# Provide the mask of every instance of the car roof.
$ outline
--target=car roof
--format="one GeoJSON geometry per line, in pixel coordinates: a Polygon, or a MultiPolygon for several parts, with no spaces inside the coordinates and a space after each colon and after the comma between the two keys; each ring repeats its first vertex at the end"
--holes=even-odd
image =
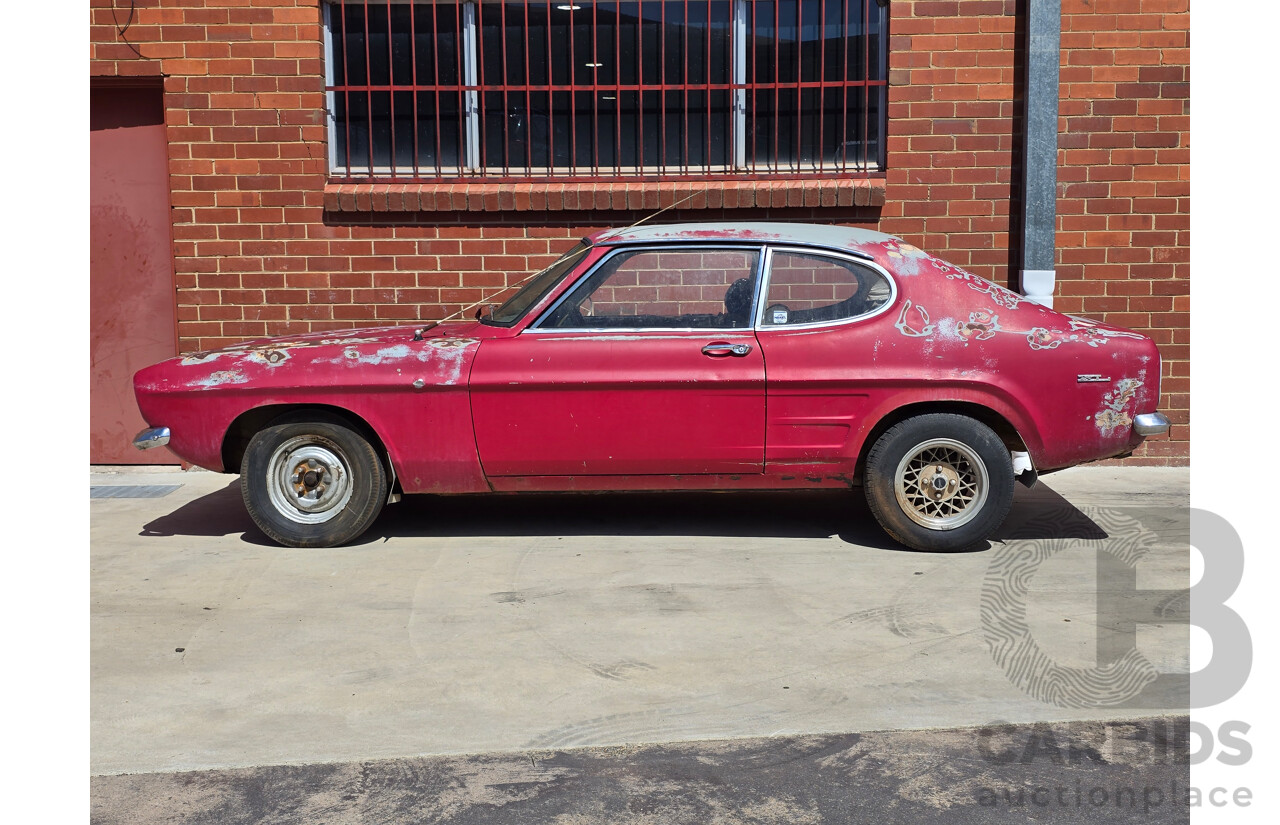
{"type": "Polygon", "coordinates": [[[649,224],[623,229],[604,229],[585,238],[590,244],[616,244],[620,243],[679,242],[686,240],[767,240],[774,243],[793,243],[841,249],[855,249],[868,244],[877,244],[896,237],[868,229],[860,229],[853,226],[837,226],[817,224],[743,223],[709,223],[705,224],[649,224]]]}
{"type": "Polygon", "coordinates": [[[857,250],[866,245],[878,244],[896,237],[871,230],[851,227],[802,223],[758,222],[711,222],[707,223],[693,223],[644,225],[622,229],[607,229],[593,234],[584,239],[592,245],[611,245],[629,243],[706,241],[747,241],[801,244],[837,249],[857,250]]]}

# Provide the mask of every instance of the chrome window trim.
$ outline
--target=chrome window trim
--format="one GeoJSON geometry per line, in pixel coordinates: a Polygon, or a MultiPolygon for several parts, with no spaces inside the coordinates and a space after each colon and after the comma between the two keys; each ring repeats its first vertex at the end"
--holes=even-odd
{"type": "Polygon", "coordinates": [[[764,264],[767,254],[765,245],[757,243],[744,243],[722,242],[703,243],[696,242],[620,244],[598,260],[589,270],[585,272],[530,324],[521,333],[547,334],[552,333],[586,333],[627,335],[640,332],[697,333],[709,334],[720,333],[743,333],[754,334],[755,327],[754,322],[744,327],[719,328],[636,327],[611,327],[551,328],[542,326],[572,294],[577,286],[591,278],[599,269],[615,256],[625,252],[697,250],[702,251],[717,250],[754,251],[757,255],[754,277],[755,285],[749,319],[757,318],[761,296],[760,288],[764,274],[764,264]]]}
{"type": "Polygon", "coordinates": [[[889,312],[897,301],[899,291],[896,279],[883,267],[863,253],[857,255],[818,246],[776,245],[768,244],[762,259],[763,267],[757,289],[758,306],[753,328],[756,332],[780,330],[813,330],[862,322],[889,312]],[[842,260],[853,265],[868,268],[881,275],[887,280],[890,288],[890,296],[883,306],[871,312],[849,318],[800,324],[763,324],[764,313],[767,307],[764,302],[771,276],[771,266],[774,252],[792,252],[818,257],[827,257],[842,260]]]}

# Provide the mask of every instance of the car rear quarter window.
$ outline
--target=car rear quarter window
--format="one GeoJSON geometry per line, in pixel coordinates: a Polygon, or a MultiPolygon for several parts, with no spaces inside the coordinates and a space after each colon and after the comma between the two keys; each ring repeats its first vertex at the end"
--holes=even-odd
{"type": "Polygon", "coordinates": [[[768,286],[764,302],[762,326],[784,326],[848,320],[872,313],[886,305],[893,294],[888,280],[874,269],[831,256],[787,250],[775,250],[770,257],[768,286]]]}

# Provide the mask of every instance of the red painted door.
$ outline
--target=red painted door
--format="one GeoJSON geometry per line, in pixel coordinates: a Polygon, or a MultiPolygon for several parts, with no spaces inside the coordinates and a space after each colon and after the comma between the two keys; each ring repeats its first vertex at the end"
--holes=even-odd
{"type": "Polygon", "coordinates": [[[764,466],[764,361],[751,330],[671,331],[526,333],[513,338],[484,341],[477,354],[470,380],[477,444],[485,473],[490,476],[536,476],[761,473],[764,466]],[[742,356],[724,350],[734,346],[747,349],[742,356]]]}
{"type": "Polygon", "coordinates": [[[765,364],[751,326],[750,313],[760,257],[759,248],[698,245],[618,249],[595,263],[551,309],[518,336],[484,341],[471,371],[472,406],[479,454],[487,476],[731,474],[764,472],[765,364]]]}
{"type": "Polygon", "coordinates": [[[90,462],[97,464],[177,464],[180,460],[166,449],[139,451],[131,446],[132,437],[145,426],[132,392],[132,375],[136,370],[176,354],[175,301],[170,225],[167,156],[161,88],[96,87],[91,87],[91,403],[90,462]]]}

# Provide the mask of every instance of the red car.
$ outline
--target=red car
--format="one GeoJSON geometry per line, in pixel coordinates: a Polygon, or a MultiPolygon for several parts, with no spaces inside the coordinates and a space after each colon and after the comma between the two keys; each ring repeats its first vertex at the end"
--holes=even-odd
{"type": "Polygon", "coordinates": [[[885,234],[858,229],[797,224],[685,224],[599,232],[585,239],[499,306],[471,321],[311,334],[257,341],[163,361],[135,375],[136,398],[150,428],[134,439],[139,448],[165,444],[189,462],[219,472],[240,472],[245,506],[263,532],[282,545],[332,546],[356,539],[402,493],[460,494],[533,491],[707,490],[863,487],[871,510],[888,534],[911,549],[954,550],[979,545],[1001,524],[1011,504],[1015,477],[1031,485],[1038,473],[1129,452],[1147,436],[1167,431],[1168,419],[1156,411],[1162,365],[1155,344],[1143,334],[1052,311],[885,234]]]}

